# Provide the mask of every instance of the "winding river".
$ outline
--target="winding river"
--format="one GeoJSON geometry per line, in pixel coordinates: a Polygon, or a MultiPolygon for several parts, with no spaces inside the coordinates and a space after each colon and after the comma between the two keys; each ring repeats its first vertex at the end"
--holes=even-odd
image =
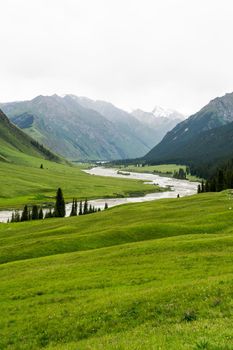
{"type": "MultiPolygon", "coordinates": [[[[197,189],[198,183],[185,180],[180,180],[155,174],[143,173],[138,173],[132,172],[128,175],[119,174],[116,169],[99,167],[95,167],[89,170],[83,170],[87,173],[94,176],[104,176],[109,177],[124,178],[144,181],[147,184],[155,184],[161,187],[168,187],[170,190],[163,192],[156,192],[148,194],[144,196],[137,197],[119,198],[101,199],[91,200],[87,202],[93,206],[93,205],[97,208],[103,209],[106,202],[110,208],[111,207],[123,204],[141,202],[161,199],[164,198],[176,198],[179,193],[180,198],[184,196],[189,196],[197,193],[197,189]]],[[[4,223],[11,218],[12,210],[2,210],[0,213],[0,222],[4,223]]],[[[66,206],[66,215],[69,216],[70,214],[72,204],[68,203],[66,206]]],[[[48,210],[44,209],[45,213],[48,210]]]]}

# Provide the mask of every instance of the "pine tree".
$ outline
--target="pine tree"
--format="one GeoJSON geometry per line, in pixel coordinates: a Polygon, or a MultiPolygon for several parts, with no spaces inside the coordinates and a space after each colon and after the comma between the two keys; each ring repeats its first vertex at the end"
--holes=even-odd
{"type": "Polygon", "coordinates": [[[24,221],[28,221],[29,219],[29,214],[28,207],[29,206],[25,205],[21,216],[21,221],[23,222],[24,221]]]}
{"type": "Polygon", "coordinates": [[[199,183],[198,186],[197,193],[201,193],[201,185],[199,183]]]}
{"type": "Polygon", "coordinates": [[[83,215],[89,214],[88,213],[88,203],[87,198],[84,203],[83,210],[83,215]]]}
{"type": "Polygon", "coordinates": [[[70,214],[70,216],[74,216],[75,208],[74,198],[73,198],[71,211],[70,214]]]}
{"type": "Polygon", "coordinates": [[[79,215],[82,215],[83,213],[83,208],[82,201],[80,201],[79,210],[79,215]]]}
{"type": "Polygon", "coordinates": [[[71,212],[70,215],[71,216],[77,216],[77,212],[78,208],[77,199],[73,199],[71,212]]]}
{"type": "Polygon", "coordinates": [[[11,223],[14,223],[15,221],[15,212],[13,210],[11,218],[11,223]]]}
{"type": "Polygon", "coordinates": [[[108,209],[108,203],[106,201],[104,209],[106,209],[104,210],[108,209]]]}
{"type": "Polygon", "coordinates": [[[76,217],[78,214],[78,202],[76,197],[75,201],[74,205],[75,203],[74,207],[74,211],[76,217]]]}
{"type": "Polygon", "coordinates": [[[56,200],[54,214],[55,217],[65,217],[66,212],[65,207],[65,203],[61,188],[58,188],[56,196],[56,200]]]}
{"type": "Polygon", "coordinates": [[[20,222],[21,220],[20,214],[18,210],[16,211],[15,212],[15,216],[14,214],[15,218],[15,222],[20,222]]]}
{"type": "Polygon", "coordinates": [[[38,206],[37,205],[33,205],[32,210],[32,217],[31,215],[32,220],[38,220],[39,219],[39,215],[38,206]]]}
{"type": "Polygon", "coordinates": [[[43,220],[44,217],[43,210],[40,206],[39,214],[38,215],[38,219],[43,220]]]}

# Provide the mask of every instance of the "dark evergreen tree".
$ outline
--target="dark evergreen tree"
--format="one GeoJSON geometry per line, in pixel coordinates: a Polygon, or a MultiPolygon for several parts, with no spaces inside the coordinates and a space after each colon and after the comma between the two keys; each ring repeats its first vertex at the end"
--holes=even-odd
{"type": "Polygon", "coordinates": [[[89,214],[88,213],[88,203],[87,198],[84,203],[83,210],[83,215],[89,214]]]}
{"type": "Polygon", "coordinates": [[[215,190],[219,191],[222,191],[224,188],[224,173],[222,169],[219,169],[217,175],[217,189],[215,190]]]}
{"type": "Polygon", "coordinates": [[[32,214],[31,219],[34,220],[38,220],[39,219],[39,215],[38,206],[37,205],[33,205],[32,210],[32,214]]]}
{"type": "Polygon", "coordinates": [[[106,201],[104,208],[105,210],[108,209],[108,203],[106,201]]]}
{"type": "Polygon", "coordinates": [[[38,219],[43,220],[44,216],[43,211],[44,210],[40,207],[38,215],[38,219]]]}
{"type": "Polygon", "coordinates": [[[198,184],[197,193],[201,193],[201,186],[202,185],[198,184]]]}
{"type": "Polygon", "coordinates": [[[77,200],[78,199],[73,199],[71,212],[70,215],[71,216],[77,216],[78,207],[77,200]]]}
{"type": "Polygon", "coordinates": [[[202,180],[201,185],[201,191],[202,193],[205,192],[205,187],[204,180],[202,180]]]}
{"type": "Polygon", "coordinates": [[[74,208],[75,216],[79,215],[78,214],[78,202],[76,197],[75,202],[75,206],[74,208]]]}
{"type": "Polygon", "coordinates": [[[29,206],[25,205],[21,216],[21,221],[23,222],[24,221],[28,221],[29,219],[29,214],[28,207],[29,206]]]}
{"type": "Polygon", "coordinates": [[[13,210],[11,218],[11,223],[14,223],[15,221],[15,212],[13,210]]]}
{"type": "Polygon", "coordinates": [[[83,213],[83,206],[82,201],[80,201],[79,208],[79,215],[82,215],[83,213]]]}
{"type": "Polygon", "coordinates": [[[61,188],[58,188],[56,196],[56,200],[54,212],[54,217],[65,217],[66,212],[65,207],[65,203],[63,195],[61,188]]]}
{"type": "Polygon", "coordinates": [[[70,216],[74,216],[75,214],[74,215],[75,209],[74,199],[73,197],[72,205],[71,209],[70,216]]]}
{"type": "Polygon", "coordinates": [[[15,222],[20,222],[21,220],[20,214],[18,210],[16,211],[15,212],[15,216],[14,214],[15,218],[15,222]]]}

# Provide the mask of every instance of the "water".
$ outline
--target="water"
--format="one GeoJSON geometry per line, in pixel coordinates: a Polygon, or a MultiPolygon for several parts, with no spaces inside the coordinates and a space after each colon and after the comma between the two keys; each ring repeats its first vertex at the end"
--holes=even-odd
{"type": "MultiPolygon", "coordinates": [[[[118,174],[116,169],[99,167],[95,167],[84,172],[94,176],[102,176],[122,178],[141,180],[148,184],[155,184],[161,187],[168,187],[172,189],[165,192],[156,192],[148,194],[144,196],[137,197],[102,199],[91,200],[87,202],[96,208],[104,209],[105,203],[107,203],[109,207],[130,203],[142,202],[161,199],[164,198],[176,198],[178,194],[182,197],[185,196],[189,196],[197,193],[198,182],[190,182],[186,180],[180,180],[167,177],[161,176],[155,174],[137,173],[130,172],[130,175],[126,175],[118,174]]],[[[12,214],[12,210],[0,211],[0,222],[7,222],[7,220],[11,218],[12,214]]],[[[72,203],[68,203],[66,206],[66,216],[69,216],[71,211],[72,203]]],[[[48,210],[44,209],[44,213],[48,210]]]]}

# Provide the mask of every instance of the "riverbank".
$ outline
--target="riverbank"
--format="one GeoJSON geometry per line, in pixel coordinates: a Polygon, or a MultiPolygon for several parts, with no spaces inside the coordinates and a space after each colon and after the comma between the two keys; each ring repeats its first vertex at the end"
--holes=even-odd
{"type": "MultiPolygon", "coordinates": [[[[138,165],[140,166],[130,165],[126,166],[122,165],[123,166],[118,166],[119,171],[128,172],[134,172],[143,173],[156,174],[161,176],[172,177],[173,177],[174,173],[174,172],[178,172],[180,168],[186,172],[187,167],[183,165],[171,164],[162,164],[160,165],[144,165],[146,166],[138,165]]],[[[186,174],[186,179],[190,181],[197,182],[201,181],[201,179],[197,177],[190,174],[186,174]]]]}
{"type": "Polygon", "coordinates": [[[54,197],[58,187],[62,187],[66,202],[72,201],[73,197],[80,199],[88,199],[122,197],[134,196],[139,194],[144,195],[155,190],[155,187],[151,185],[145,185],[141,180],[132,181],[122,178],[111,178],[107,179],[102,177],[93,177],[81,171],[87,167],[85,165],[77,166],[69,166],[43,160],[43,169],[40,169],[41,159],[34,159],[34,163],[29,166],[10,164],[0,162],[0,209],[16,209],[21,208],[26,204],[35,204],[42,205],[54,202],[54,197]]]}
{"type": "MultiPolygon", "coordinates": [[[[142,202],[156,200],[164,198],[174,198],[179,195],[181,197],[191,195],[197,193],[197,185],[193,185],[188,181],[162,177],[158,175],[152,174],[128,173],[127,174],[121,173],[116,169],[99,167],[93,167],[95,168],[83,170],[86,174],[92,175],[92,182],[98,182],[99,178],[105,179],[107,184],[111,179],[126,178],[131,182],[139,181],[144,186],[148,187],[148,191],[130,191],[125,193],[124,195],[115,193],[115,196],[107,196],[100,198],[93,198],[89,200],[89,204],[97,208],[103,209],[107,202],[108,207],[112,207],[124,204],[142,202]],[[93,177],[93,176],[95,176],[95,181],[93,177]]],[[[12,217],[12,209],[6,210],[0,210],[0,221],[5,223],[12,217]]],[[[72,203],[66,203],[66,216],[70,216],[71,207],[72,203]]],[[[45,207],[44,212],[48,211],[45,207]]],[[[82,200],[86,198],[78,198],[82,200]]],[[[44,206],[46,206],[45,202],[44,206]]]]}

